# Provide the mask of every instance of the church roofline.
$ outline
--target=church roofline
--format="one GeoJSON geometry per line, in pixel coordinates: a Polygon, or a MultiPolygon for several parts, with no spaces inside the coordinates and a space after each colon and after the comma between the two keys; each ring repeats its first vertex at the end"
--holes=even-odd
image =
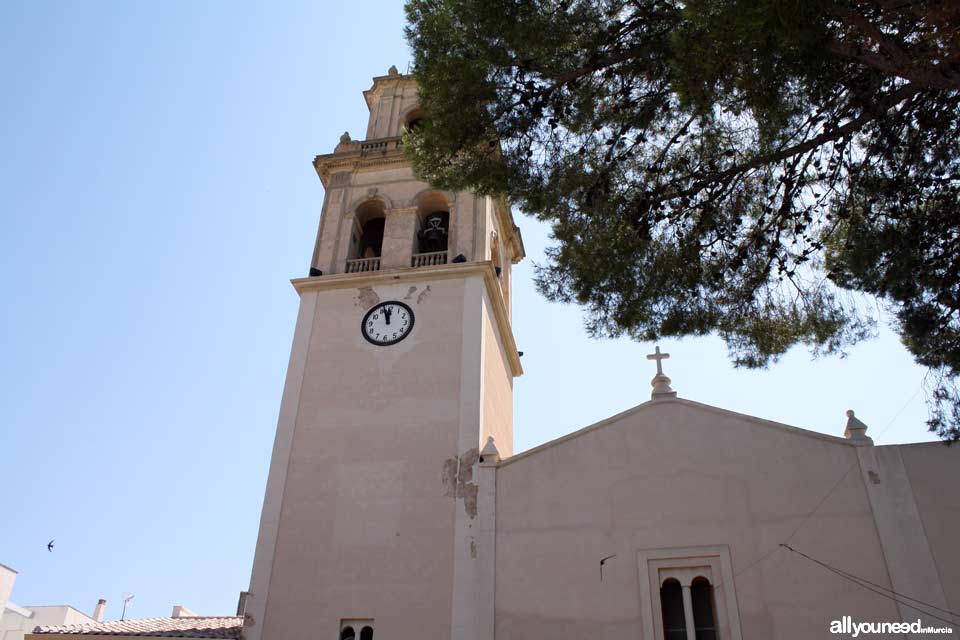
{"type": "Polygon", "coordinates": [[[682,398],[664,398],[655,400],[650,400],[614,415],[549,441],[505,459],[500,462],[501,467],[523,459],[619,421],[624,418],[642,412],[651,407],[678,404],[747,421],[763,427],[774,428],[801,436],[825,441],[851,447],[859,446],[848,439],[749,415],[682,398]]]}

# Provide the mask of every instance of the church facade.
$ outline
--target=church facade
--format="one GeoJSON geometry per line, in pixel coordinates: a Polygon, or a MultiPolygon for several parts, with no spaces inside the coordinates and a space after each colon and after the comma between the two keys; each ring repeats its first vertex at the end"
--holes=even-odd
{"type": "Polygon", "coordinates": [[[849,637],[859,623],[886,623],[895,637],[921,637],[922,627],[953,628],[960,605],[960,450],[933,443],[876,447],[851,411],[843,438],[766,421],[676,397],[658,352],[650,402],[518,455],[513,453],[512,388],[522,368],[512,333],[511,266],[525,257],[522,240],[506,201],[474,194],[442,192],[416,180],[402,151],[402,132],[421,118],[414,79],[391,70],[363,94],[371,116],[362,142],[344,134],[334,152],[313,162],[326,191],[309,277],[293,280],[300,304],[242,628],[245,640],[452,638],[458,640],[566,639],[721,640],[849,637]],[[914,624],[901,634],[890,623],[914,624]]]}

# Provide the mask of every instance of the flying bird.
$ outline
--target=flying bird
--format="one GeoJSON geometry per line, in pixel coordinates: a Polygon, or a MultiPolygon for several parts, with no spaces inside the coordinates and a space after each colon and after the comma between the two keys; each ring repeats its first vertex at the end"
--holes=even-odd
{"type": "Polygon", "coordinates": [[[47,546],[48,552],[52,552],[54,547],[54,544],[55,540],[52,540],[48,542],[47,546]]]}

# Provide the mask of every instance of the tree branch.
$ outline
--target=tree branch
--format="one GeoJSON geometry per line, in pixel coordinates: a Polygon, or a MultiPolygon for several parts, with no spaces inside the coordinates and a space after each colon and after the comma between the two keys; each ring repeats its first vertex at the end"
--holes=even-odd
{"type": "MultiPolygon", "coordinates": [[[[660,199],[665,200],[694,195],[711,183],[721,181],[737,174],[798,155],[832,141],[842,138],[855,132],[868,122],[878,117],[873,110],[865,110],[861,115],[841,126],[798,144],[773,153],[756,156],[749,161],[696,181],[689,187],[682,190],[665,192],[660,199]]],[[[919,88],[912,84],[908,84],[890,94],[877,105],[880,110],[885,111],[906,99],[920,92],[919,88]]]]}
{"type": "Polygon", "coordinates": [[[827,45],[828,50],[837,56],[857,62],[865,66],[889,75],[901,78],[923,88],[942,90],[960,90],[960,78],[956,78],[925,68],[918,68],[914,66],[905,66],[896,64],[886,57],[875,53],[864,51],[856,46],[841,42],[832,42],[827,45]]]}
{"type": "Polygon", "coordinates": [[[887,57],[871,51],[865,51],[861,46],[839,41],[828,44],[828,50],[838,56],[852,60],[887,74],[902,78],[924,88],[947,90],[960,90],[960,73],[950,69],[942,69],[943,65],[935,65],[933,69],[929,64],[924,64],[923,60],[930,60],[932,52],[927,51],[921,56],[914,56],[885,34],[865,16],[853,9],[847,8],[830,14],[852,29],[877,44],[880,50],[886,53],[887,57]],[[921,62],[915,62],[914,57],[919,57],[921,62]]]}

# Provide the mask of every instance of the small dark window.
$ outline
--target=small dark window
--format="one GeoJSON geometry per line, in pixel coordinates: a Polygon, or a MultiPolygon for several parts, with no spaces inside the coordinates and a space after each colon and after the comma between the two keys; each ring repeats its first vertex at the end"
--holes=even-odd
{"type": "Polygon", "coordinates": [[[360,636],[360,640],[373,640],[373,628],[369,626],[364,626],[361,631],[360,636]]]}
{"type": "Polygon", "coordinates": [[[372,258],[381,256],[383,238],[384,234],[385,220],[382,216],[370,220],[363,226],[359,249],[359,258],[372,258]]]}
{"type": "Polygon", "coordinates": [[[691,594],[696,640],[716,640],[717,636],[713,600],[713,589],[708,580],[702,577],[697,577],[691,584],[691,594]]]}
{"type": "Polygon", "coordinates": [[[349,626],[345,626],[341,631],[340,636],[340,640],[355,640],[356,636],[353,627],[349,626]]]}
{"type": "Polygon", "coordinates": [[[669,579],[662,585],[660,593],[665,640],[687,640],[681,584],[676,579],[669,579]]]}

